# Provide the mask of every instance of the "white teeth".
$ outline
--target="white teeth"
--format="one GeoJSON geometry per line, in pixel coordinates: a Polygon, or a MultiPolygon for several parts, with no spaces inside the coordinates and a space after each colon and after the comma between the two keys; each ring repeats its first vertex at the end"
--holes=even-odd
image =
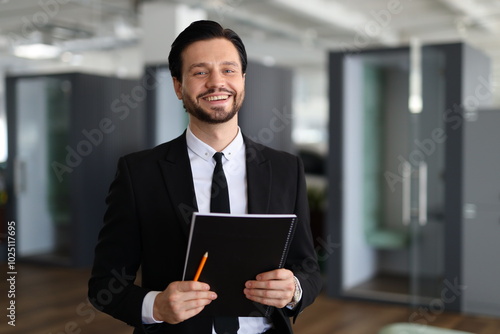
{"type": "Polygon", "coordinates": [[[207,101],[211,101],[224,100],[228,98],[228,95],[221,95],[217,96],[210,96],[206,98],[207,101]]]}

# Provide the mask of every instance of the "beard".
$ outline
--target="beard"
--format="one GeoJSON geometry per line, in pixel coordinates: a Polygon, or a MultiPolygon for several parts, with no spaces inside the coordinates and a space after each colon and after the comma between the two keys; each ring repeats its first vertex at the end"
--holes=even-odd
{"type": "MultiPolygon", "coordinates": [[[[224,107],[210,107],[211,112],[204,109],[194,100],[187,96],[183,99],[184,108],[187,112],[199,120],[206,123],[211,124],[219,124],[227,122],[233,118],[237,114],[241,108],[243,98],[243,94],[241,97],[234,92],[227,90],[222,89],[220,92],[225,92],[230,94],[233,98],[233,104],[227,112],[224,107]]],[[[211,94],[215,92],[215,90],[211,90],[197,96],[197,98],[201,98],[206,95],[211,94]]]]}

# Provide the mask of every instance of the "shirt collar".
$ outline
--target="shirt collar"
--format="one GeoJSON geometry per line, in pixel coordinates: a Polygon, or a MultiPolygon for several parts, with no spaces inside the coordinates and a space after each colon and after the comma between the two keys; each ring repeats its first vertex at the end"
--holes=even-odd
{"type": "MultiPolygon", "coordinates": [[[[213,156],[216,152],[212,147],[202,141],[194,135],[188,125],[186,132],[186,139],[188,148],[197,155],[201,158],[207,161],[211,160],[213,156]]],[[[229,160],[239,152],[244,146],[244,142],[243,137],[241,133],[241,130],[238,126],[238,131],[237,136],[233,140],[222,152],[225,158],[229,160]]]]}

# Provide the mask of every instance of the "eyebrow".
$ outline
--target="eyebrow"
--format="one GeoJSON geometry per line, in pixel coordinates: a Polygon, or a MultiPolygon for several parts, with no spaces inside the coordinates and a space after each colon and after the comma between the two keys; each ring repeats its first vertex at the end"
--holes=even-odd
{"type": "MultiPolygon", "coordinates": [[[[194,69],[192,68],[203,67],[208,67],[209,63],[203,62],[199,62],[201,63],[197,63],[190,65],[189,70],[194,69]]],[[[239,68],[239,64],[237,62],[229,61],[225,61],[221,63],[221,65],[225,65],[234,66],[239,68]]]]}

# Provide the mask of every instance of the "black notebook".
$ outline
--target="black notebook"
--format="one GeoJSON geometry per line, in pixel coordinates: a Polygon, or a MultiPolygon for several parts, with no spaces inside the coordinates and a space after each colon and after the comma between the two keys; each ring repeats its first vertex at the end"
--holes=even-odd
{"type": "Polygon", "coordinates": [[[200,315],[213,316],[268,316],[271,308],[248,300],[243,293],[244,285],[247,280],[254,280],[259,273],[281,268],[285,263],[290,243],[293,237],[297,217],[293,215],[260,215],[250,214],[242,215],[220,214],[202,214],[194,213],[192,220],[183,278],[183,280],[193,280],[203,256],[208,251],[208,258],[198,280],[207,283],[211,286],[211,290],[217,292],[218,298],[205,308],[200,315]]]}

